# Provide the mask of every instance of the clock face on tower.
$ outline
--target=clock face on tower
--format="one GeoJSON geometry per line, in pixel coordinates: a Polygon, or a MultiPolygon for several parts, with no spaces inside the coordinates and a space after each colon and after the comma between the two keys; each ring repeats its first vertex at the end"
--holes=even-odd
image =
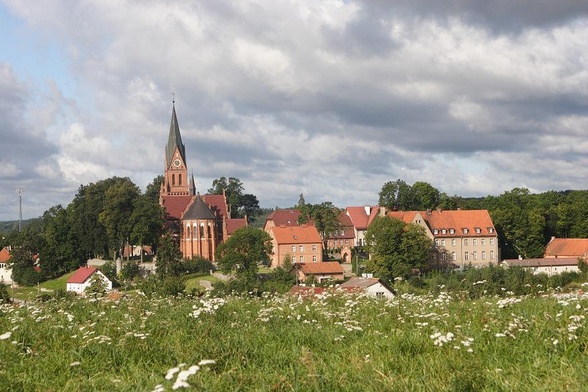
{"type": "Polygon", "coordinates": [[[179,159],[175,159],[173,162],[173,164],[176,168],[181,166],[181,161],[179,159]]]}

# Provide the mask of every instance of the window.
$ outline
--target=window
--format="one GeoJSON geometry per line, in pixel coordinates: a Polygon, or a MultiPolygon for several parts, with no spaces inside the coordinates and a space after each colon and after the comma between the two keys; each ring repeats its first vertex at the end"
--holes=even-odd
{"type": "Polygon", "coordinates": [[[376,292],[375,294],[377,298],[380,298],[384,297],[384,292],[376,292]]]}
{"type": "Polygon", "coordinates": [[[481,239],[480,241],[482,246],[486,245],[485,244],[485,239],[481,239]]]}
{"type": "Polygon", "coordinates": [[[443,235],[447,234],[447,230],[446,229],[442,229],[442,233],[443,235]]]}
{"type": "Polygon", "coordinates": [[[317,262],[317,256],[315,255],[313,255],[312,260],[313,262],[317,262]]]}
{"type": "Polygon", "coordinates": [[[199,234],[200,238],[203,238],[205,233],[203,232],[205,232],[204,225],[202,222],[200,225],[200,232],[199,234]]]}
{"type": "Polygon", "coordinates": [[[175,186],[175,174],[172,174],[172,186],[175,186]]]}
{"type": "Polygon", "coordinates": [[[442,239],[441,244],[444,248],[445,246],[445,239],[442,239]]]}
{"type": "Polygon", "coordinates": [[[490,259],[493,260],[494,260],[494,251],[490,251],[490,259]]]}
{"type": "Polygon", "coordinates": [[[473,251],[472,254],[472,256],[473,260],[477,260],[477,251],[473,251]]]}
{"type": "Polygon", "coordinates": [[[299,252],[303,252],[304,251],[304,247],[305,246],[301,245],[299,247],[299,252]]]}
{"type": "Polygon", "coordinates": [[[482,260],[486,260],[486,251],[482,251],[482,260]]]}
{"type": "Polygon", "coordinates": [[[349,245],[349,240],[346,239],[345,241],[345,245],[349,245]]]}
{"type": "Polygon", "coordinates": [[[464,254],[464,258],[465,260],[469,260],[469,253],[467,250],[464,254]]]}
{"type": "Polygon", "coordinates": [[[444,251],[442,254],[441,252],[441,259],[444,261],[446,261],[447,257],[447,255],[444,251]]]}
{"type": "Polygon", "coordinates": [[[296,251],[296,246],[294,245],[292,245],[292,252],[295,253],[296,251]]]}
{"type": "Polygon", "coordinates": [[[475,228],[475,232],[479,234],[480,232],[481,234],[481,229],[479,228],[475,228]]]}
{"type": "Polygon", "coordinates": [[[439,230],[438,229],[434,229],[434,233],[436,236],[439,232],[439,230]]]}
{"type": "Polygon", "coordinates": [[[303,263],[304,261],[304,256],[300,256],[300,262],[303,263]]]}
{"type": "Polygon", "coordinates": [[[450,230],[450,234],[455,234],[455,229],[451,228],[450,230]]]}
{"type": "Polygon", "coordinates": [[[467,228],[463,228],[463,232],[464,234],[468,234],[469,230],[467,228]]]}
{"type": "Polygon", "coordinates": [[[494,232],[494,228],[490,227],[489,226],[488,231],[489,233],[493,233],[494,232]]]}
{"type": "Polygon", "coordinates": [[[453,262],[454,261],[456,261],[456,252],[452,252],[451,254],[453,262]]]}
{"type": "Polygon", "coordinates": [[[435,239],[435,244],[438,248],[440,244],[440,241],[437,239],[435,239]]]}
{"type": "Polygon", "coordinates": [[[182,185],[182,174],[179,174],[179,185],[182,185]]]}
{"type": "Polygon", "coordinates": [[[456,239],[452,239],[451,241],[451,245],[454,246],[456,246],[456,239]]]}
{"type": "Polygon", "coordinates": [[[490,245],[494,245],[494,238],[491,238],[489,241],[490,245]]]}
{"type": "Polygon", "coordinates": [[[467,238],[466,238],[463,240],[464,246],[468,246],[469,245],[468,242],[469,242],[467,238]]]}
{"type": "Polygon", "coordinates": [[[473,239],[473,245],[476,246],[477,246],[477,239],[473,239]]]}
{"type": "Polygon", "coordinates": [[[188,225],[186,229],[187,234],[187,238],[190,238],[191,236],[190,226],[188,225]]]}

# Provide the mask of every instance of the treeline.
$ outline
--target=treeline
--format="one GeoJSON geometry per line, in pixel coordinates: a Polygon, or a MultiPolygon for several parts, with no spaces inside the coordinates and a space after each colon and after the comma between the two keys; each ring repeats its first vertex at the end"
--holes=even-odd
{"type": "Polygon", "coordinates": [[[588,238],[588,191],[584,190],[550,191],[533,195],[527,188],[515,188],[498,196],[489,196],[478,198],[466,198],[458,196],[448,196],[427,183],[421,181],[409,186],[403,179],[385,183],[379,195],[379,204],[393,210],[424,210],[440,208],[446,210],[465,209],[463,210],[482,209],[488,210],[497,230],[502,259],[522,257],[527,258],[542,257],[547,244],[552,237],[567,238],[588,238]]]}

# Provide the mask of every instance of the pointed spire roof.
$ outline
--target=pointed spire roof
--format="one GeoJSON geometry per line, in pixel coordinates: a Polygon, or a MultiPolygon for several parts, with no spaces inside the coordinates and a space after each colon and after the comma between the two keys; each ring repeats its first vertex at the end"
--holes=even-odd
{"type": "Polygon", "coordinates": [[[190,196],[191,195],[195,195],[196,193],[195,181],[193,172],[192,171],[190,180],[189,185],[190,196]]]}
{"type": "Polygon", "coordinates": [[[186,219],[190,220],[201,219],[215,220],[216,216],[215,215],[210,208],[204,201],[200,195],[201,194],[197,194],[193,202],[189,205],[187,209],[184,213],[182,219],[186,219]]]}
{"type": "Polygon", "coordinates": [[[172,113],[168,142],[166,146],[166,165],[169,167],[173,158],[173,155],[176,148],[177,147],[180,153],[182,159],[185,165],[186,160],[185,153],[185,147],[182,141],[179,127],[175,107],[175,100],[173,104],[172,113]]]}

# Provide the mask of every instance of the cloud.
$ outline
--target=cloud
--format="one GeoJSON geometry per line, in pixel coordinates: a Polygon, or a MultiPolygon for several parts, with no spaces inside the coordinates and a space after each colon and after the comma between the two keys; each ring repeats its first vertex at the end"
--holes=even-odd
{"type": "Polygon", "coordinates": [[[572,169],[586,161],[585,137],[588,88],[588,7],[581,1],[531,2],[422,0],[404,1],[313,1],[173,2],[91,1],[76,3],[57,1],[31,4],[7,0],[3,4],[33,34],[41,36],[40,49],[50,51],[57,45],[69,72],[44,79],[41,86],[35,79],[15,75],[25,72],[16,62],[0,66],[0,112],[6,119],[0,130],[11,151],[1,161],[0,181],[11,190],[19,181],[53,180],[47,191],[67,205],[77,186],[115,175],[128,176],[143,187],[161,172],[171,110],[171,92],[175,92],[176,107],[191,169],[200,190],[209,188],[213,179],[222,176],[240,177],[247,191],[256,194],[263,206],[293,206],[302,192],[309,202],[331,201],[340,206],[376,203],[380,188],[386,181],[402,178],[408,182],[427,181],[445,193],[469,196],[496,194],[520,185],[539,191],[581,187],[583,171],[572,169]],[[64,88],[61,81],[67,80],[73,87],[64,88]]]}

